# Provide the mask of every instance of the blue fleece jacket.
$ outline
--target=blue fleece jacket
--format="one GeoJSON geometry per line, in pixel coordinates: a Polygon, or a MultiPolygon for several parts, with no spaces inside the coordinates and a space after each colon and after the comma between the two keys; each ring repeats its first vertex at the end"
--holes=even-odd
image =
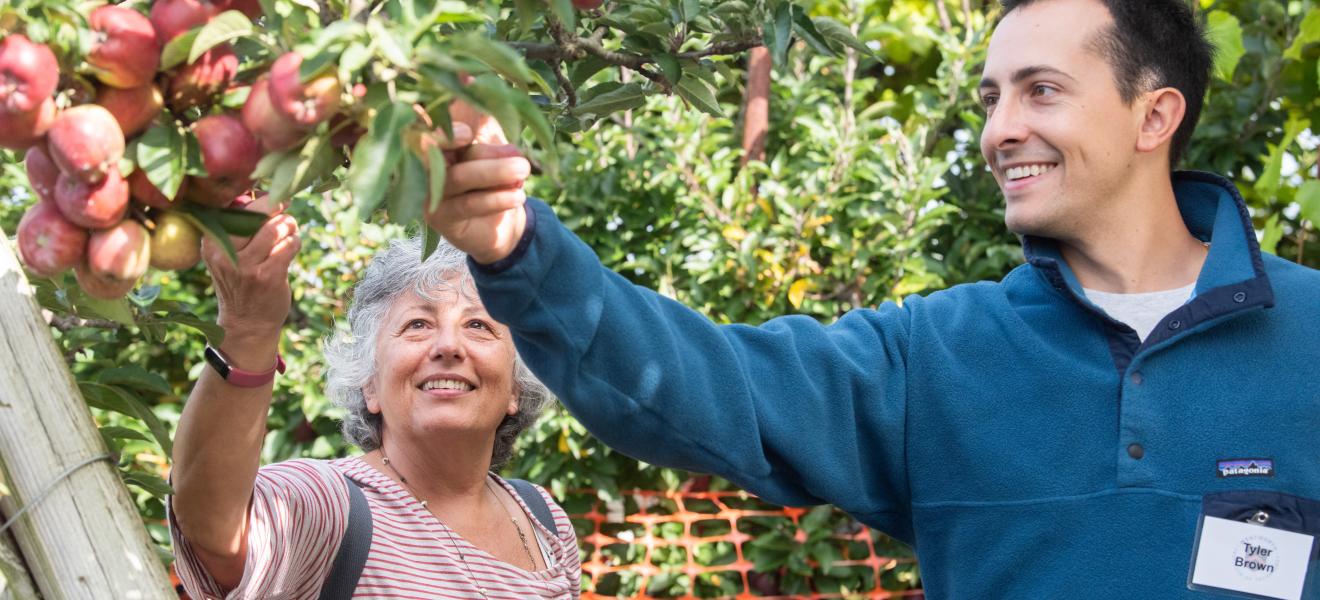
{"type": "MultiPolygon", "coordinates": [[[[833,503],[859,520],[915,545],[930,598],[1207,598],[1186,585],[1202,505],[1228,517],[1260,508],[1288,515],[1293,529],[1320,536],[1320,481],[1320,378],[1312,369],[1320,365],[1320,273],[1260,252],[1245,205],[1231,182],[1204,173],[1178,173],[1174,185],[1182,215],[1194,235],[1212,244],[1192,300],[1166,317],[1146,341],[1087,301],[1054,241],[1024,239],[1027,262],[998,282],[971,284],[847,314],[829,326],[803,316],[780,317],[757,327],[716,324],[681,304],[636,286],[601,266],[593,252],[559,223],[546,204],[530,201],[528,232],[512,256],[488,267],[472,263],[481,297],[493,317],[511,326],[521,355],[587,428],[613,448],[651,463],[719,474],[769,501],[790,505],[833,503]],[[1271,467],[1232,470],[1239,459],[1271,467]]],[[[1320,593],[1319,548],[1311,561],[1308,598],[1320,593]]]]}

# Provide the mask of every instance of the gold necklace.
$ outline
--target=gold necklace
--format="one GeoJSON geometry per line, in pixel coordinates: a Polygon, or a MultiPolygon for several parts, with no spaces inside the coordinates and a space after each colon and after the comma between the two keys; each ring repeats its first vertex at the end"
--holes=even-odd
{"type": "MultiPolygon", "coordinates": [[[[489,477],[486,477],[486,486],[495,496],[496,501],[514,526],[530,565],[530,571],[535,572],[538,567],[531,551],[526,533],[518,523],[492,486],[489,477]]],[[[425,510],[429,512],[428,501],[421,498],[409,484],[406,477],[402,475],[392,463],[383,448],[379,449],[383,464],[393,472],[405,489],[421,506],[425,510]]],[[[471,571],[461,548],[457,543],[452,528],[446,527],[447,534],[452,545],[458,554],[469,577],[477,587],[478,591],[484,599],[488,597],[485,590],[477,582],[471,571]]]]}

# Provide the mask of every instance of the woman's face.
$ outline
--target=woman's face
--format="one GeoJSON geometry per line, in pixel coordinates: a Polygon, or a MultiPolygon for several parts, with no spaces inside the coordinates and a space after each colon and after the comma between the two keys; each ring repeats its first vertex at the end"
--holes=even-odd
{"type": "Polygon", "coordinates": [[[455,288],[433,291],[434,300],[428,300],[409,290],[396,299],[387,313],[376,343],[377,374],[364,391],[369,411],[382,414],[385,430],[395,434],[422,439],[433,434],[493,434],[504,416],[517,413],[517,402],[513,379],[515,351],[509,329],[490,318],[471,287],[460,292],[455,288]]]}

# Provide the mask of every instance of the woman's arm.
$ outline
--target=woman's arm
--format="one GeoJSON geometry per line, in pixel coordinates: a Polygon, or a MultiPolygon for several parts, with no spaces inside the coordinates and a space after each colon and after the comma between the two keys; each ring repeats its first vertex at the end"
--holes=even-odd
{"type": "MultiPolygon", "coordinates": [[[[266,429],[266,418],[272,398],[272,383],[250,389],[227,383],[214,369],[205,367],[187,402],[175,438],[172,477],[174,492],[172,507],[177,526],[192,544],[202,565],[221,586],[229,589],[239,584],[244,570],[248,509],[266,429]]],[[[235,240],[239,259],[236,265],[209,239],[203,245],[203,254],[212,275],[219,303],[219,322],[227,334],[218,348],[234,368],[255,372],[267,371],[276,361],[281,328],[290,308],[289,265],[300,247],[297,224],[292,217],[276,212],[250,240],[235,240]]]]}

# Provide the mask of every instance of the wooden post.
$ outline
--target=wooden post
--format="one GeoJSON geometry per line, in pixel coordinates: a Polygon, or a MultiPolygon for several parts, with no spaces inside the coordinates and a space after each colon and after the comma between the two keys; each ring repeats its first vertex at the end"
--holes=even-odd
{"type": "Polygon", "coordinates": [[[0,497],[0,522],[6,521],[48,489],[50,493],[25,512],[11,529],[25,565],[43,597],[50,600],[81,598],[143,599],[177,598],[138,513],[111,461],[95,460],[58,479],[62,472],[108,452],[42,315],[5,233],[0,232],[0,474],[11,495],[0,497]]]}

